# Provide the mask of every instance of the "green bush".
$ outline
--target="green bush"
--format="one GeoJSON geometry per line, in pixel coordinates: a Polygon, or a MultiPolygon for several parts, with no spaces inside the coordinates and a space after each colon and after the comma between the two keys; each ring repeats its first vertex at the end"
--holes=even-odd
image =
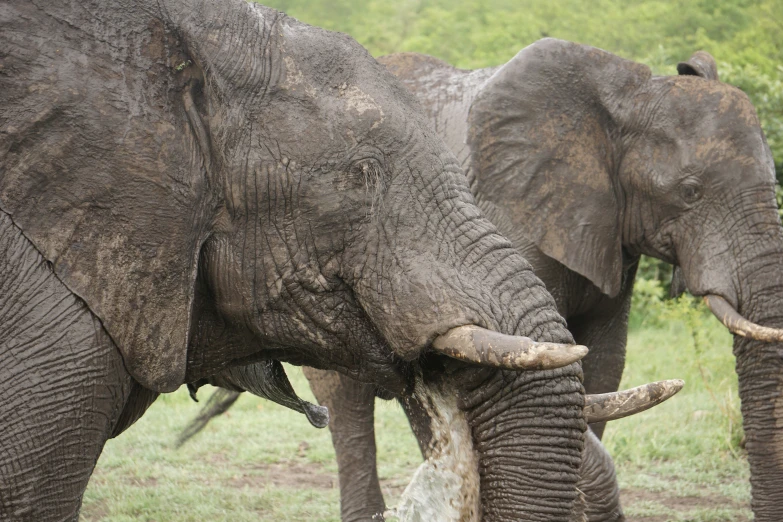
{"type": "Polygon", "coordinates": [[[783,218],[783,187],[780,186],[782,185],[777,185],[776,190],[777,202],[779,210],[778,211],[782,218],[783,218]]]}

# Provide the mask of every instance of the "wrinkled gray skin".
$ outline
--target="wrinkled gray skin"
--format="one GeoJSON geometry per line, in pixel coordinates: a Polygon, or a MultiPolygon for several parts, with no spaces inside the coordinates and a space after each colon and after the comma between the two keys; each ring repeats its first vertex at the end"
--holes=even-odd
{"type": "MultiPolygon", "coordinates": [[[[775,204],[773,161],[753,106],[740,90],[719,82],[713,58],[701,51],[678,66],[679,76],[653,77],[647,67],[586,46],[548,39],[529,46],[502,67],[471,71],[459,70],[431,57],[408,53],[380,58],[419,97],[434,127],[456,153],[466,171],[480,207],[531,263],[554,297],[577,342],[591,347],[583,363],[587,393],[616,391],[623,371],[631,293],[639,256],[645,254],[672,263],[692,294],[723,296],[739,313],[759,325],[783,327],[783,236],[775,204]]],[[[735,337],[734,346],[751,471],[752,507],[757,521],[783,521],[783,346],[735,337]]],[[[319,402],[330,405],[332,431],[340,468],[343,520],[366,520],[361,506],[384,503],[374,479],[356,471],[374,469],[367,462],[376,453],[372,433],[372,389],[362,393],[333,377],[331,386],[323,385],[328,379],[310,379],[319,402]],[[337,422],[365,427],[366,436],[360,441],[337,422]]],[[[603,457],[600,450],[583,463],[583,480],[589,481],[599,504],[604,491],[617,496],[612,474],[590,472],[603,457]]],[[[607,513],[591,515],[596,520],[606,519],[607,513]]],[[[600,437],[603,424],[592,427],[600,437]]]]}
{"type": "Polygon", "coordinates": [[[405,397],[418,374],[451,380],[471,430],[480,469],[480,502],[484,521],[564,520],[572,510],[584,440],[583,390],[579,363],[550,371],[508,372],[464,365],[431,353],[430,342],[454,326],[470,324],[545,341],[573,342],[555,304],[525,260],[480,212],[453,155],[431,131],[413,97],[349,37],[306,26],[277,12],[237,0],[56,2],[17,1],[0,4],[0,397],[0,519],[43,521],[77,518],[83,492],[105,440],[131,425],[159,393],[215,375],[230,366],[276,359],[336,371],[405,397]]]}

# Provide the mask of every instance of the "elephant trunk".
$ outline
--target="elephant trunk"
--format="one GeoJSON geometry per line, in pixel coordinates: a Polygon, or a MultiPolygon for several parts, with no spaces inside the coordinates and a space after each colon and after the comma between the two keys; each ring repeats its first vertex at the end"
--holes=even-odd
{"type": "MultiPolygon", "coordinates": [[[[567,520],[577,497],[577,484],[586,427],[582,410],[584,403],[581,366],[575,363],[556,369],[518,372],[498,371],[476,386],[461,391],[461,407],[465,412],[478,456],[481,505],[483,509],[483,520],[489,522],[519,520],[567,520]]],[[[480,280],[502,282],[495,285],[502,314],[498,319],[504,333],[529,337],[538,341],[570,343],[572,339],[559,317],[546,314],[542,310],[554,310],[552,299],[519,255],[507,257],[498,263],[496,251],[485,256],[479,272],[480,280]]]]}
{"type": "MultiPolygon", "coordinates": [[[[734,344],[744,427],[747,439],[747,450],[751,471],[752,507],[758,522],[783,520],[783,503],[779,494],[783,486],[783,343],[755,340],[735,335],[734,344]]],[[[771,254],[757,258],[756,262],[746,265],[751,275],[743,286],[750,290],[748,298],[739,300],[738,312],[754,323],[768,327],[783,328],[783,251],[778,250],[771,254]]]]}
{"type": "Polygon", "coordinates": [[[580,479],[577,487],[581,495],[575,506],[571,521],[576,522],[621,522],[626,520],[620,504],[620,493],[616,478],[614,464],[609,454],[592,431],[588,430],[585,435],[585,450],[580,471],[580,479]]]}
{"type": "Polygon", "coordinates": [[[734,351],[748,455],[751,472],[752,506],[756,520],[760,522],[783,520],[783,503],[779,494],[783,486],[783,345],[778,334],[783,325],[783,231],[778,214],[771,183],[764,183],[755,188],[748,187],[732,200],[732,213],[741,219],[727,223],[722,215],[709,215],[704,219],[709,223],[720,223],[720,228],[689,227],[699,235],[686,237],[684,243],[697,246],[681,250],[678,258],[687,282],[687,287],[694,295],[703,296],[712,311],[734,335],[734,351]]]}
{"type": "Polygon", "coordinates": [[[478,456],[481,504],[483,508],[483,521],[538,520],[568,520],[577,496],[576,486],[578,479],[586,425],[582,415],[583,389],[581,385],[581,368],[577,363],[561,369],[524,373],[499,372],[464,396],[462,407],[466,412],[478,456]]]}
{"type": "MultiPolygon", "coordinates": [[[[452,239],[441,251],[449,253],[450,259],[427,264],[426,278],[394,290],[399,302],[406,292],[417,292],[416,329],[440,330],[440,337],[432,338],[427,357],[421,360],[423,372],[417,379],[414,395],[429,415],[431,440],[424,450],[427,461],[420,467],[395,514],[399,520],[420,520],[412,514],[438,512],[443,516],[457,506],[449,520],[494,522],[568,520],[578,494],[577,485],[586,428],[581,365],[572,362],[556,369],[546,363],[525,371],[514,371],[491,361],[522,360],[508,355],[504,345],[471,332],[471,340],[494,348],[494,352],[477,350],[472,357],[455,357],[450,351],[462,337],[451,330],[458,325],[474,325],[509,336],[521,336],[543,343],[573,344],[573,339],[550,296],[523,257],[481,215],[461,216],[458,208],[447,222],[465,223],[450,232],[452,239]],[[430,364],[447,369],[428,372],[430,364]],[[455,317],[464,322],[451,325],[455,317]],[[456,359],[475,363],[468,365],[456,359]]],[[[373,316],[375,312],[370,299],[364,299],[365,308],[373,316]]],[[[405,270],[409,277],[416,277],[416,270],[405,270]]],[[[356,287],[375,289],[377,284],[356,287]]]]}

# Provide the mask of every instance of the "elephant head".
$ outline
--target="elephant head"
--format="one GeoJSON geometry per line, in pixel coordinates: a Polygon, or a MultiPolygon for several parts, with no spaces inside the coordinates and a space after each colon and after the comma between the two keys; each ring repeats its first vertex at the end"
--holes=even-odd
{"type": "MultiPolygon", "coordinates": [[[[480,484],[480,506],[485,521],[565,519],[575,498],[585,425],[579,359],[586,349],[576,346],[552,299],[527,262],[479,211],[453,155],[430,130],[411,95],[351,38],[304,25],[278,12],[238,0],[117,2],[13,3],[1,8],[3,65],[0,81],[3,139],[0,148],[0,207],[40,252],[57,278],[86,304],[122,354],[125,367],[141,386],[165,392],[233,367],[272,359],[339,371],[397,392],[412,390],[433,409],[461,424],[469,470],[480,484]]],[[[266,375],[285,386],[273,367],[266,375]]]]}
{"type": "Polygon", "coordinates": [[[491,76],[471,107],[469,143],[478,190],[489,204],[508,211],[508,217],[541,251],[586,278],[607,295],[616,296],[621,289],[624,266],[643,253],[680,266],[689,291],[706,299],[714,313],[736,334],[734,347],[752,477],[753,507],[757,520],[777,520],[783,518],[783,504],[776,500],[783,481],[783,351],[783,231],[775,208],[773,160],[754,108],[743,92],[720,81],[712,56],[702,51],[678,66],[679,76],[653,76],[647,67],[591,47],[546,38],[526,48],[491,76]],[[515,183],[501,182],[514,177],[515,183]]]}

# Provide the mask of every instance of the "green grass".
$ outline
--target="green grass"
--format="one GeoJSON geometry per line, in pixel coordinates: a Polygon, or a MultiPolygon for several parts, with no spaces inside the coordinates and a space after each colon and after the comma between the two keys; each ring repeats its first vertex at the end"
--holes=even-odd
{"type": "Polygon", "coordinates": [[[697,309],[690,320],[673,320],[664,326],[638,328],[630,333],[628,355],[622,388],[666,378],[683,378],[687,383],[682,392],[667,402],[645,413],[610,423],[603,442],[615,461],[619,481],[624,493],[624,507],[631,520],[716,521],[751,520],[748,464],[740,445],[742,430],[731,336],[714,318],[697,309]],[[694,332],[698,342],[694,347],[694,332]]]}
{"type": "MultiPolygon", "coordinates": [[[[130,521],[143,520],[166,521],[243,520],[286,521],[314,520],[339,521],[339,493],[336,482],[336,466],[329,431],[312,428],[303,416],[273,403],[248,395],[241,397],[230,411],[208,425],[202,432],[180,449],[175,449],[174,442],[179,432],[198,411],[201,405],[193,403],[184,389],[158,399],[140,421],[119,437],[107,443],[84,498],[82,520],[130,521]]],[[[418,448],[399,405],[379,402],[376,414],[378,441],[383,453],[380,469],[387,491],[397,495],[421,460],[418,448]]],[[[301,396],[314,400],[300,369],[287,367],[289,377],[301,396]]],[[[204,400],[212,391],[205,388],[198,395],[204,400]]]]}
{"type": "MultiPolygon", "coordinates": [[[[179,432],[200,408],[182,390],[160,398],[140,421],[126,433],[107,444],[84,499],[83,520],[144,521],[261,520],[266,521],[339,520],[339,503],[334,456],[328,431],[313,429],[302,416],[270,402],[244,395],[229,412],[214,421],[180,450],[172,446],[179,432]]],[[[712,318],[703,318],[700,350],[695,350],[688,322],[676,320],[665,326],[641,326],[631,332],[623,388],[654,380],[676,377],[686,379],[686,389],[668,402],[646,413],[612,423],[606,431],[605,442],[616,463],[626,511],[632,521],[711,521],[750,520],[748,466],[739,446],[739,404],[730,337],[712,318]]],[[[418,449],[400,407],[393,402],[377,401],[376,416],[380,472],[388,503],[393,505],[420,459],[418,449]]],[[[299,368],[288,368],[292,383],[301,395],[313,399],[299,368]]],[[[199,395],[205,399],[211,391],[203,389],[199,395]]]]}

